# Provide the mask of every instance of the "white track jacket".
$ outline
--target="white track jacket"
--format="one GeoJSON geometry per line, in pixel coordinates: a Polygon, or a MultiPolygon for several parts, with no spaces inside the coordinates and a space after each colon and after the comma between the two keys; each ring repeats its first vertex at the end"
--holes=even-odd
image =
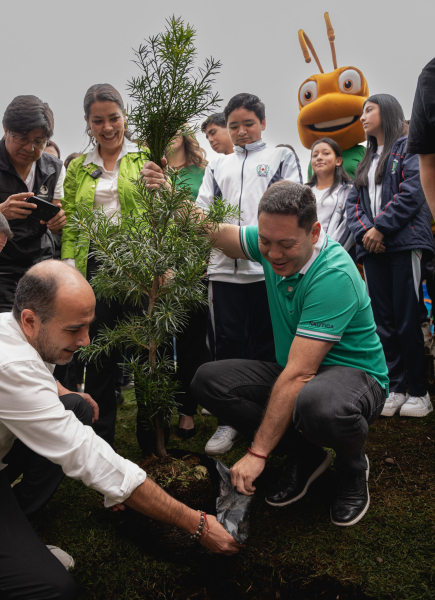
{"type": "MultiPolygon", "coordinates": [[[[220,197],[241,210],[241,220],[233,224],[256,225],[258,221],[257,214],[259,202],[267,189],[274,183],[280,180],[287,180],[302,183],[302,176],[299,161],[293,152],[286,147],[270,148],[261,140],[243,147],[234,146],[234,154],[218,156],[212,163],[207,166],[197,199],[197,205],[206,210],[215,197],[220,197]]],[[[228,258],[219,250],[214,249],[207,274],[216,274],[263,275],[263,268],[259,263],[246,260],[236,260],[228,258]]]]}

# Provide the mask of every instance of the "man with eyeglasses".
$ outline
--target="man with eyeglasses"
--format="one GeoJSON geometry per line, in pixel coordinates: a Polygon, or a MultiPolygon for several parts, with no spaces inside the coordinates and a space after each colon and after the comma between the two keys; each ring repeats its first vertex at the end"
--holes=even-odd
{"type": "Polygon", "coordinates": [[[35,195],[59,206],[63,196],[63,185],[65,170],[60,160],[44,152],[54,128],[53,114],[48,104],[31,95],[22,95],[15,98],[8,106],[3,117],[4,136],[0,143],[0,212],[9,222],[13,237],[0,255],[0,313],[12,311],[16,285],[27,270],[34,264],[54,257],[54,244],[52,233],[60,231],[66,222],[65,214],[62,209],[55,217],[46,223],[32,216],[32,209],[36,208],[35,204],[25,201],[35,195]]]}

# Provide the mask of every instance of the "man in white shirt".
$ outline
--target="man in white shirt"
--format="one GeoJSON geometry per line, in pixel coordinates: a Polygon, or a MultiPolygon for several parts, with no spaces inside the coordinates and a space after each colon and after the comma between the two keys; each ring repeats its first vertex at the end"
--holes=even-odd
{"type": "Polygon", "coordinates": [[[89,344],[89,326],[94,317],[95,297],[90,286],[76,269],[60,262],[49,260],[35,265],[21,279],[17,287],[13,312],[0,314],[0,597],[27,600],[58,598],[68,599],[76,597],[74,582],[59,562],[35,534],[14,498],[3,461],[17,438],[30,449],[60,466],[66,475],[82,481],[88,486],[104,495],[106,508],[123,503],[151,517],[181,528],[193,534],[201,530],[200,542],[215,552],[234,554],[240,548],[212,515],[207,516],[207,524],[200,514],[175,500],[146,477],[146,473],[135,464],[121,457],[88,426],[83,425],[60,401],[58,389],[52,375],[54,364],[67,364],[78,348],[89,344]]]}

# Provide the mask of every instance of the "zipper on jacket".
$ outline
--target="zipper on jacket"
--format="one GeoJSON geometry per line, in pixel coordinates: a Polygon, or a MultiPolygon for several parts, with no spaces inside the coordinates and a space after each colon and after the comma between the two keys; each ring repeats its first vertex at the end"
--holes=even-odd
{"type": "MultiPolygon", "coordinates": [[[[346,187],[346,183],[342,183],[337,192],[337,198],[335,206],[332,214],[327,227],[328,228],[324,229],[325,233],[328,234],[329,228],[338,209],[339,208],[341,208],[340,201],[340,197],[342,190],[346,187]]],[[[345,211],[345,210],[344,208],[341,213],[342,215],[345,211]]],[[[341,223],[343,217],[341,217],[339,224],[341,223]]]]}
{"type": "MultiPolygon", "coordinates": [[[[243,184],[244,166],[246,159],[248,155],[248,151],[245,147],[245,157],[242,164],[241,179],[241,190],[239,200],[239,212],[241,209],[241,204],[243,189],[243,184]]],[[[238,261],[239,260],[235,259],[235,267],[236,271],[238,267],[238,261]]],[[[240,214],[239,216],[239,228],[241,223],[240,220],[240,214]]]]}

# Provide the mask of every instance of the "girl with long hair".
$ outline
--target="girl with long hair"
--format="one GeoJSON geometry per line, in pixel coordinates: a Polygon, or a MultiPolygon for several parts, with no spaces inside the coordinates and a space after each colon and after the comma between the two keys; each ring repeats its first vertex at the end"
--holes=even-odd
{"type": "Polygon", "coordinates": [[[347,203],[348,225],[355,237],[358,260],[363,263],[366,282],[371,301],[378,334],[381,340],[389,369],[390,393],[382,412],[383,416],[392,416],[399,411],[401,416],[423,417],[433,409],[425,382],[425,365],[423,336],[421,328],[421,261],[423,252],[433,256],[434,250],[430,212],[421,186],[418,156],[406,152],[407,141],[403,110],[396,98],[387,94],[378,94],[369,97],[364,104],[361,120],[367,136],[367,151],[356,172],[355,187],[348,196],[347,203]],[[406,387],[406,378],[408,383],[408,394],[406,387]]]}
{"type": "Polygon", "coordinates": [[[346,201],[353,184],[352,178],[348,175],[343,166],[343,156],[339,145],[332,139],[325,137],[315,142],[311,149],[311,162],[313,174],[307,185],[310,186],[316,198],[318,220],[327,234],[333,239],[338,242],[349,252],[354,243],[354,238],[347,226],[346,209],[346,201]]]}
{"type": "Polygon", "coordinates": [[[165,155],[169,167],[180,169],[183,185],[187,185],[191,188],[193,201],[197,197],[203,178],[205,169],[208,163],[205,158],[206,154],[190,131],[188,125],[186,125],[186,130],[182,133],[174,138],[166,150],[165,155]]]}

